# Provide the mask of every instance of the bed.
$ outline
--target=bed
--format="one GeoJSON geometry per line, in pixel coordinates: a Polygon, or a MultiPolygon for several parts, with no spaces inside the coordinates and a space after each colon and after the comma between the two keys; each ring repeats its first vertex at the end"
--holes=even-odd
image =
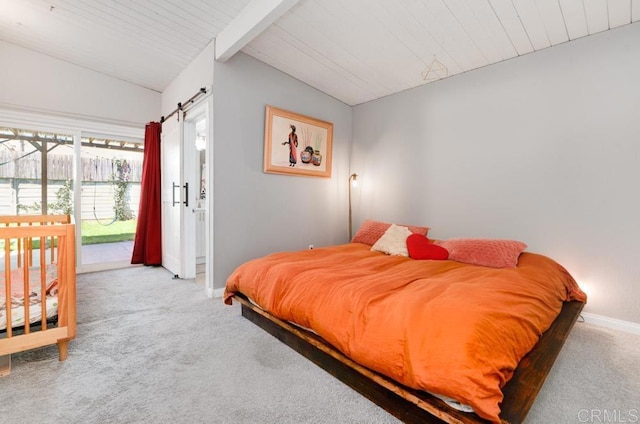
{"type": "Polygon", "coordinates": [[[227,280],[223,301],[230,304],[234,298],[242,304],[242,314],[405,422],[442,422],[459,423],[523,421],[587,298],[566,270],[550,258],[530,252],[519,253],[516,267],[496,268],[452,260],[419,260],[372,250],[369,244],[353,242],[319,249],[276,253],[247,262],[238,267],[227,280]]]}
{"type": "Polygon", "coordinates": [[[27,215],[23,216],[0,216],[0,245],[2,252],[0,267],[0,376],[10,373],[10,354],[57,343],[59,360],[63,361],[67,358],[68,342],[76,336],[75,259],[75,226],[71,221],[69,215],[27,215]]]}

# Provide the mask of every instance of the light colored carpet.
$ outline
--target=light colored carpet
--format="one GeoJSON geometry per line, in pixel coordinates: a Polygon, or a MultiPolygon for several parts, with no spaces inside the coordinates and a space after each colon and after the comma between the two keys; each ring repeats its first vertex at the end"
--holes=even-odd
{"type": "MultiPolygon", "coordinates": [[[[136,267],[130,269],[78,275],[78,338],[70,343],[68,361],[57,362],[57,348],[50,347],[13,355],[12,375],[0,379],[0,423],[396,423],[394,418],[268,334],[240,316],[238,305],[227,307],[218,299],[207,299],[202,285],[188,280],[172,280],[170,273],[161,268],[136,267]]],[[[640,407],[640,385],[637,374],[640,361],[640,338],[583,324],[577,324],[530,413],[527,423],[606,422],[593,419],[594,411],[614,411],[629,420],[640,407]]]]}

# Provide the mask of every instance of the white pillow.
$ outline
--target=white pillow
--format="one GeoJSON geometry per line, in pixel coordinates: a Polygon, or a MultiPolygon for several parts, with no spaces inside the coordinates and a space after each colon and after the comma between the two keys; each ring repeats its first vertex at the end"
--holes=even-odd
{"type": "Polygon", "coordinates": [[[406,243],[407,237],[413,233],[406,227],[392,224],[371,248],[371,251],[379,251],[390,255],[403,256],[409,257],[406,243]]]}

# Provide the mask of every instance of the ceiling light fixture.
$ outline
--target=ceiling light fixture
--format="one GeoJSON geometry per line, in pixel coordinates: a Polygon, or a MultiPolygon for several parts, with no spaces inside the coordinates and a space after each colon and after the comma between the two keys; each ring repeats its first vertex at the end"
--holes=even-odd
{"type": "Polygon", "coordinates": [[[429,82],[444,78],[448,76],[448,68],[434,56],[432,61],[430,62],[422,73],[422,78],[425,82],[429,82]]]}

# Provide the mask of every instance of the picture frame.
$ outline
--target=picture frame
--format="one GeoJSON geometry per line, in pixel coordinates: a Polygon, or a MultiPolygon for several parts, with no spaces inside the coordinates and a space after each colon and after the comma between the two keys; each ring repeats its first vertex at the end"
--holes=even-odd
{"type": "Polygon", "coordinates": [[[332,155],[333,124],[325,121],[281,109],[267,105],[265,117],[264,162],[264,172],[277,174],[307,176],[331,178],[332,155]]]}

